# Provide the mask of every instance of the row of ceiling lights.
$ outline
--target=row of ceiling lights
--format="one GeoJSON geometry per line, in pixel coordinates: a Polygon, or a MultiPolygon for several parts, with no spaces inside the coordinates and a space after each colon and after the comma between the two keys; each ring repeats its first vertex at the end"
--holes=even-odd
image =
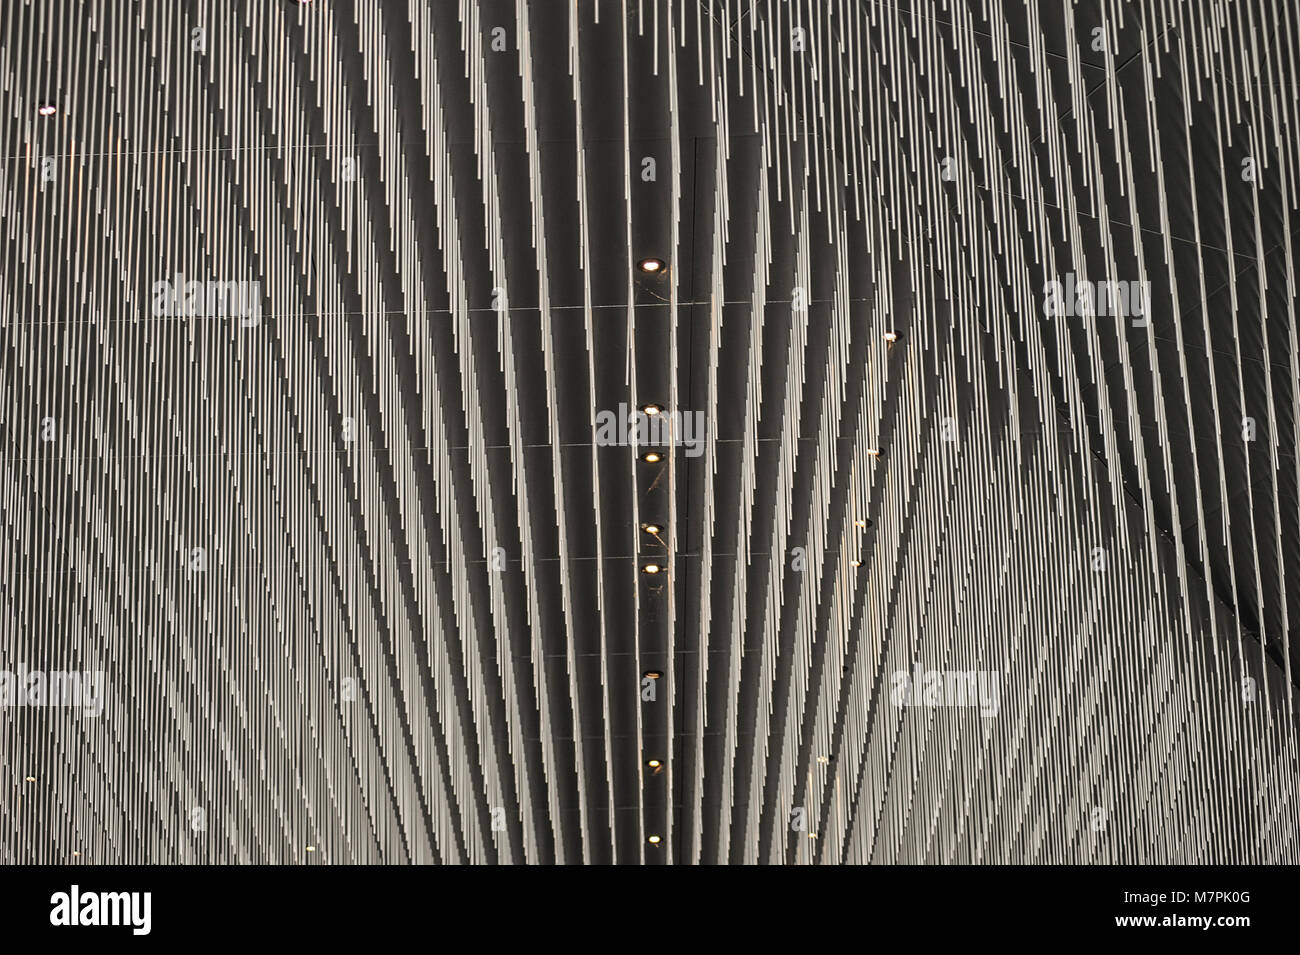
{"type": "MultiPolygon", "coordinates": [[[[660,259],[647,259],[638,264],[643,271],[652,272],[658,272],[665,266],[660,259]]],[[[654,403],[648,403],[640,407],[641,412],[650,418],[663,413],[663,407],[654,403]]],[[[653,523],[643,523],[640,528],[648,534],[657,538],[663,529],[660,525],[653,523]]],[[[648,463],[659,463],[662,459],[662,454],[657,451],[649,451],[642,455],[642,460],[648,463]]],[[[664,570],[658,563],[647,563],[641,570],[648,575],[657,575],[664,570]]]]}
{"type": "MultiPolygon", "coordinates": [[[[641,260],[638,264],[638,269],[644,273],[651,274],[663,273],[666,268],[666,263],[661,259],[650,257],[641,260]]],[[[641,410],[645,415],[653,417],[663,412],[662,406],[652,403],[641,406],[641,410]]],[[[657,451],[648,451],[640,458],[647,463],[659,463],[662,459],[662,454],[657,451]]],[[[663,569],[656,563],[649,563],[642,568],[643,572],[649,575],[658,575],[663,569]]],[[[656,524],[642,524],[642,529],[653,536],[657,536],[661,530],[660,526],[656,524]]],[[[651,836],[648,841],[655,845],[659,842],[659,837],[651,836]]],[[[659,765],[659,761],[653,760],[656,769],[659,765]]]]}
{"type": "MultiPolygon", "coordinates": [[[[641,272],[652,275],[661,274],[666,270],[666,264],[663,260],[651,257],[643,259],[636,265],[641,272]]],[[[657,539],[663,528],[657,523],[648,522],[641,524],[641,530],[657,539]]],[[[641,455],[641,461],[652,464],[659,463],[663,458],[662,452],[651,450],[641,455]]],[[[640,410],[646,415],[652,417],[660,414],[664,411],[661,405],[649,403],[642,406],[640,410]]],[[[655,757],[645,761],[645,766],[657,775],[663,771],[663,762],[655,757]]],[[[642,566],[642,572],[648,575],[658,575],[664,570],[659,564],[652,562],[642,566]]],[[[647,844],[658,847],[662,842],[662,838],[657,834],[649,834],[646,839],[647,844]]],[[[648,670],[643,673],[643,677],[655,680],[662,678],[662,671],[648,670]]]]}
{"type": "MultiPolygon", "coordinates": [[[[638,264],[639,271],[649,274],[662,273],[666,268],[666,263],[659,258],[643,258],[638,264]]],[[[648,416],[654,416],[662,413],[663,408],[657,404],[649,403],[641,407],[641,411],[648,416]]],[[[657,523],[642,523],[641,530],[657,538],[662,529],[657,523]]],[[[657,463],[663,459],[659,451],[649,451],[641,456],[641,460],[650,463],[657,463]]],[[[641,570],[648,575],[658,575],[663,569],[656,563],[648,563],[641,570]]],[[[882,336],[888,344],[893,344],[900,340],[899,332],[889,331],[882,336]]],[[[650,759],[645,764],[657,774],[662,770],[662,762],[657,759],[650,759]]],[[[873,526],[869,519],[862,518],[854,520],[855,526],[863,531],[873,526]]],[[[652,834],[646,838],[649,844],[656,846],[661,843],[661,836],[652,834]]],[[[659,679],[663,675],[661,671],[647,671],[642,675],[651,679],[659,679]]],[[[870,448],[866,450],[870,456],[878,458],[882,453],[879,448],[870,448]]],[[[860,567],[863,561],[855,559],[851,562],[853,567],[860,567]]]]}
{"type": "MultiPolygon", "coordinates": [[[[638,264],[642,271],[653,273],[661,271],[664,267],[662,261],[655,259],[647,259],[638,264]]],[[[657,539],[663,529],[661,525],[651,522],[641,523],[641,531],[657,539]]],[[[663,771],[663,762],[655,757],[646,761],[645,765],[656,776],[663,771]]],[[[663,412],[662,406],[653,403],[642,406],[641,411],[648,416],[655,416],[663,412]]],[[[653,562],[645,564],[641,571],[648,575],[659,575],[663,569],[659,564],[653,562]]],[[[648,463],[657,463],[662,460],[661,452],[649,451],[642,455],[642,460],[648,463]]],[[[646,839],[647,844],[656,847],[662,844],[662,838],[657,834],[649,834],[646,839]]],[[[649,670],[644,672],[643,677],[655,680],[662,679],[663,671],[649,670]]]]}

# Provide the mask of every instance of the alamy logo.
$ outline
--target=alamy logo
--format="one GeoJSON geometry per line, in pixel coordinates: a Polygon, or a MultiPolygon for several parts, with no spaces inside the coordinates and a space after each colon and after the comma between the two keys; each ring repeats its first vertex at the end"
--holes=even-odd
{"type": "Polygon", "coordinates": [[[243,328],[259,325],[261,314],[261,295],[260,282],[185,280],[184,274],[176,273],[171,281],[164,279],[154,283],[152,290],[153,298],[152,312],[155,317],[211,318],[224,317],[238,317],[243,328]]]}
{"type": "Polygon", "coordinates": [[[918,663],[911,674],[906,671],[897,671],[892,675],[893,688],[891,699],[892,705],[909,707],[926,706],[979,707],[981,717],[988,718],[995,717],[999,710],[999,674],[995,671],[922,670],[918,663]]]}
{"type": "Polygon", "coordinates": [[[1044,315],[1051,317],[1115,317],[1122,319],[1132,317],[1134,328],[1149,325],[1150,283],[1126,280],[1093,282],[1088,280],[1077,280],[1073,272],[1065,275],[1065,282],[1051,281],[1044,284],[1044,315]]]}
{"type": "Polygon", "coordinates": [[[52,905],[50,924],[56,926],[131,926],[135,936],[148,935],[151,930],[151,892],[81,892],[75,883],[67,893],[63,892],[54,893],[50,899],[52,905]]]}
{"type": "Polygon", "coordinates": [[[59,671],[28,670],[21,661],[16,671],[0,670],[0,706],[31,707],[83,707],[83,717],[99,717],[104,709],[103,686],[103,671],[59,671]]]}
{"type": "Polygon", "coordinates": [[[704,412],[670,412],[655,408],[651,411],[633,409],[621,402],[616,411],[604,410],[597,412],[595,442],[599,447],[629,446],[684,446],[686,456],[694,458],[702,455],[705,436],[704,412]]]}

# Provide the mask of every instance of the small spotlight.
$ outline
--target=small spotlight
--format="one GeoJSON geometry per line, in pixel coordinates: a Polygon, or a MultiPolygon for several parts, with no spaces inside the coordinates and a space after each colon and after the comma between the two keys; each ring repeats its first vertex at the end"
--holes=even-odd
{"type": "Polygon", "coordinates": [[[313,852],[315,851],[315,847],[310,845],[305,847],[306,851],[309,852],[313,852]]]}
{"type": "Polygon", "coordinates": [[[647,842],[652,845],[658,845],[661,841],[661,837],[657,835],[652,835],[647,838],[647,842]]]}
{"type": "Polygon", "coordinates": [[[890,331],[892,332],[886,332],[883,337],[888,343],[896,343],[900,338],[899,333],[890,331]]]}
{"type": "Polygon", "coordinates": [[[654,769],[660,768],[662,764],[660,760],[656,759],[650,759],[646,764],[649,768],[654,769]]]}
{"type": "Polygon", "coordinates": [[[661,567],[656,564],[652,563],[647,565],[643,568],[643,572],[650,575],[655,575],[661,572],[661,567]]]}
{"type": "Polygon", "coordinates": [[[663,410],[661,406],[653,403],[649,403],[642,406],[640,410],[647,416],[655,416],[660,414],[663,410]]]}
{"type": "Polygon", "coordinates": [[[881,454],[881,450],[877,448],[867,448],[867,454],[874,457],[879,457],[881,454]]]}
{"type": "Polygon", "coordinates": [[[73,857],[80,857],[81,853],[79,851],[75,851],[71,853],[73,857]]]}
{"type": "Polygon", "coordinates": [[[862,528],[866,528],[868,525],[868,521],[859,519],[855,521],[855,526],[862,528]]]}
{"type": "Polygon", "coordinates": [[[49,104],[42,104],[38,109],[38,114],[43,117],[52,116],[57,112],[56,106],[49,104]]]}
{"type": "Polygon", "coordinates": [[[643,673],[643,677],[654,680],[660,679],[663,675],[662,671],[654,670],[648,670],[643,673]]]}
{"type": "Polygon", "coordinates": [[[851,562],[851,566],[856,567],[860,567],[862,562],[856,559],[851,562]]]}
{"type": "Polygon", "coordinates": [[[651,523],[642,523],[641,528],[648,534],[656,535],[660,533],[662,529],[659,525],[651,523]]]}
{"type": "Polygon", "coordinates": [[[638,268],[643,272],[652,274],[660,272],[664,270],[666,266],[663,260],[654,257],[641,260],[638,264],[638,268]]]}
{"type": "Polygon", "coordinates": [[[655,452],[647,452],[641,459],[648,463],[657,463],[662,460],[662,456],[659,452],[655,452]]]}
{"type": "Polygon", "coordinates": [[[35,776],[26,776],[25,779],[26,782],[35,782],[37,781],[35,776]]]}

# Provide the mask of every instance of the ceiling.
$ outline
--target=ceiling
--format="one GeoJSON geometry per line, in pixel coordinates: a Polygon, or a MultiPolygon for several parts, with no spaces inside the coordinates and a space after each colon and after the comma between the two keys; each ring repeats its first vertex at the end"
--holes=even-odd
{"type": "Polygon", "coordinates": [[[4,214],[0,229],[1,667],[103,673],[104,713],[35,705],[0,708],[10,794],[0,805],[0,851],[14,861],[340,863],[1296,862],[1296,620],[1300,620],[1300,355],[1296,328],[1296,13],[1276,2],[922,4],[797,0],[403,0],[169,4],[56,0],[7,3],[0,18],[4,214]],[[1149,284],[1149,315],[1045,315],[1044,292],[1066,276],[1149,284]],[[602,444],[598,415],[651,404],[705,424],[701,446],[602,444]],[[896,706],[890,688],[915,669],[994,674],[995,707],[896,706]],[[253,312],[157,315],[156,284],[256,282],[253,312]]]}

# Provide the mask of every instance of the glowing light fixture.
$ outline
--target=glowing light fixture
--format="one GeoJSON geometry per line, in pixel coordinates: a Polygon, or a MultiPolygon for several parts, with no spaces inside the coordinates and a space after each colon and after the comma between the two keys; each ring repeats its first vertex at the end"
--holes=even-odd
{"type": "Polygon", "coordinates": [[[57,112],[57,108],[51,104],[42,104],[38,109],[38,114],[44,117],[53,115],[57,112]]]}
{"type": "Polygon", "coordinates": [[[883,336],[886,342],[892,343],[897,342],[900,338],[899,333],[891,331],[892,332],[886,332],[883,336]]]}
{"type": "Polygon", "coordinates": [[[667,267],[663,260],[651,257],[643,259],[638,263],[639,270],[643,272],[652,274],[661,272],[667,267]]]}
{"type": "Polygon", "coordinates": [[[647,838],[647,842],[653,845],[658,845],[661,841],[661,837],[657,835],[651,835],[647,838]]]}
{"type": "Polygon", "coordinates": [[[652,563],[647,565],[643,568],[643,572],[647,574],[654,575],[660,573],[662,568],[656,564],[652,563]]]}
{"type": "Polygon", "coordinates": [[[659,452],[647,452],[642,459],[648,463],[657,463],[662,460],[662,456],[659,452]]]}

